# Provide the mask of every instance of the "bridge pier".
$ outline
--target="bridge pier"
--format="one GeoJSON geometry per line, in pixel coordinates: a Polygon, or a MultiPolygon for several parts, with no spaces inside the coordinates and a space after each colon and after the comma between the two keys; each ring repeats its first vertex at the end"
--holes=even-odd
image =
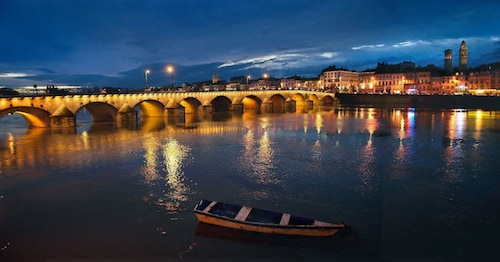
{"type": "Polygon", "coordinates": [[[285,101],[285,111],[288,112],[295,112],[296,110],[296,102],[293,100],[289,100],[285,101]]]}
{"type": "Polygon", "coordinates": [[[56,115],[54,116],[50,116],[50,126],[53,127],[75,127],[76,125],[76,121],[75,116],[62,116],[56,115]]]}
{"type": "Polygon", "coordinates": [[[137,127],[137,112],[134,110],[130,111],[124,112],[118,112],[116,116],[116,122],[118,127],[130,127],[134,128],[137,127]]]}
{"type": "Polygon", "coordinates": [[[62,105],[56,109],[52,115],[51,114],[49,118],[50,120],[50,126],[53,127],[75,127],[76,125],[76,118],[74,114],[66,107],[62,105]]]}
{"type": "Polygon", "coordinates": [[[202,114],[209,114],[213,113],[213,106],[209,104],[210,105],[203,104],[205,105],[201,105],[198,109],[198,112],[202,114]]]}
{"type": "Polygon", "coordinates": [[[234,103],[232,104],[231,105],[231,111],[235,112],[233,113],[242,114],[243,112],[244,107],[243,103],[234,103]]]}
{"type": "Polygon", "coordinates": [[[263,101],[261,105],[261,109],[263,113],[273,113],[273,103],[270,101],[263,101]]]}
{"type": "Polygon", "coordinates": [[[177,124],[181,123],[185,123],[185,108],[183,107],[178,107],[174,108],[165,108],[164,113],[168,123],[173,123],[177,124]]]}

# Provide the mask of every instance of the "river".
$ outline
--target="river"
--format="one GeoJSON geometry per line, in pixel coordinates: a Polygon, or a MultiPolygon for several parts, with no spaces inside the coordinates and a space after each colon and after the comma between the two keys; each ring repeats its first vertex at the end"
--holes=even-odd
{"type": "Polygon", "coordinates": [[[366,261],[397,260],[491,260],[500,258],[496,245],[500,227],[500,164],[500,112],[471,110],[428,110],[361,108],[354,107],[312,111],[307,113],[265,114],[217,114],[210,118],[192,117],[183,124],[167,123],[162,119],[144,119],[138,128],[118,128],[111,124],[94,124],[84,111],[77,115],[77,129],[28,128],[21,116],[9,115],[0,120],[0,261],[83,260],[182,261],[304,261],[361,260],[366,261]],[[331,222],[344,222],[353,229],[328,237],[280,237],[239,232],[198,224],[192,209],[200,199],[216,200],[287,212],[331,222]]]}

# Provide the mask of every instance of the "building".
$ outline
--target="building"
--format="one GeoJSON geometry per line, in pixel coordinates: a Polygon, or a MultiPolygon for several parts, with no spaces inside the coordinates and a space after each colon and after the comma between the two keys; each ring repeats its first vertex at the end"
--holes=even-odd
{"type": "Polygon", "coordinates": [[[374,78],[375,72],[373,71],[367,71],[363,72],[359,72],[359,85],[356,91],[358,93],[369,94],[373,94],[374,92],[374,88],[375,76],[374,78]]]}
{"type": "Polygon", "coordinates": [[[452,53],[453,53],[451,49],[446,49],[444,52],[444,67],[445,73],[450,75],[451,74],[453,73],[452,53]]]}
{"type": "Polygon", "coordinates": [[[326,90],[332,90],[335,92],[355,92],[359,84],[359,72],[354,71],[350,71],[346,69],[337,69],[334,67],[330,67],[325,69],[320,76],[320,80],[326,90]]]}
{"type": "Polygon", "coordinates": [[[460,46],[459,53],[459,70],[462,72],[466,70],[467,69],[468,57],[468,53],[467,46],[465,42],[466,41],[462,41],[460,46]]]}

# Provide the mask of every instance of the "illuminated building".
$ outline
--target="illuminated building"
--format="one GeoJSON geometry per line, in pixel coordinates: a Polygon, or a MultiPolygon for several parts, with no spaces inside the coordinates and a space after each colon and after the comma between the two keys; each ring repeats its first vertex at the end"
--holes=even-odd
{"type": "Polygon", "coordinates": [[[466,41],[462,41],[460,46],[459,53],[459,70],[463,72],[466,68],[467,70],[468,53],[467,46],[465,42],[466,41]]]}
{"type": "Polygon", "coordinates": [[[444,51],[444,66],[445,72],[446,74],[450,74],[453,72],[452,55],[452,50],[450,49],[448,49],[444,51]]]}
{"type": "Polygon", "coordinates": [[[324,84],[324,89],[333,90],[337,92],[352,92],[356,90],[359,85],[359,72],[351,71],[344,69],[337,69],[334,67],[325,69],[320,76],[320,81],[324,84]]]}

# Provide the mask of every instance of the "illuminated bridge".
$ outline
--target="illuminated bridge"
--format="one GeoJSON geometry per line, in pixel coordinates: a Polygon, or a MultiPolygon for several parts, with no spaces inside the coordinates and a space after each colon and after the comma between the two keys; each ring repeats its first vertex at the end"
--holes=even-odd
{"type": "Polygon", "coordinates": [[[120,94],[79,94],[59,96],[26,96],[6,98],[0,98],[0,118],[6,115],[16,113],[22,115],[32,127],[76,127],[76,116],[80,110],[85,109],[92,115],[93,122],[110,122],[137,121],[138,114],[142,117],[183,117],[187,114],[208,114],[221,111],[231,111],[237,113],[242,113],[247,110],[251,110],[264,113],[276,113],[293,112],[300,108],[311,109],[315,106],[326,106],[333,105],[335,99],[334,94],[315,91],[295,90],[257,90],[253,91],[229,91],[207,92],[142,93],[120,94]]]}

